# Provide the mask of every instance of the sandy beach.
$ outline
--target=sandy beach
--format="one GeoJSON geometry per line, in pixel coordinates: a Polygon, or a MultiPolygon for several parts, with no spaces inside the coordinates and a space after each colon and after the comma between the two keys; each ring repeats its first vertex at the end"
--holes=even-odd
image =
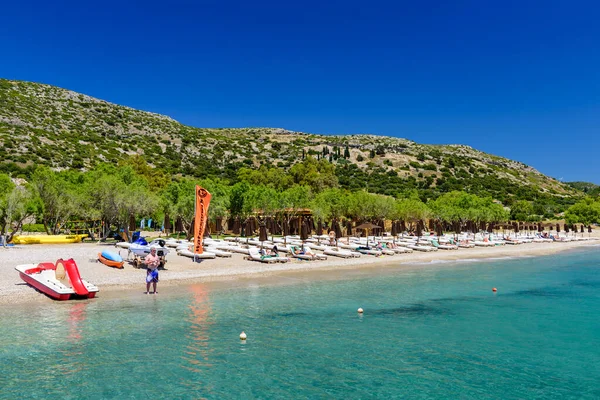
{"type": "MultiPolygon", "coordinates": [[[[220,258],[194,263],[191,259],[179,256],[171,252],[167,257],[166,269],[160,272],[159,292],[167,294],[174,292],[178,286],[200,282],[212,282],[220,286],[237,284],[248,279],[271,283],[300,276],[304,279],[321,279],[325,275],[330,278],[342,278],[354,270],[393,267],[398,268],[422,267],[422,264],[441,260],[454,261],[465,259],[491,259],[503,257],[542,256],[574,249],[600,245],[600,241],[573,241],[569,242],[535,243],[443,251],[405,254],[377,257],[363,255],[359,258],[345,259],[331,257],[323,261],[307,261],[293,260],[287,263],[266,264],[245,260],[243,254],[234,254],[232,258],[220,258]]],[[[81,243],[61,245],[31,245],[0,249],[0,304],[31,302],[52,302],[53,300],[24,283],[14,269],[15,265],[54,261],[60,258],[73,258],[78,264],[82,277],[100,287],[99,297],[141,294],[145,289],[145,270],[135,268],[127,262],[124,269],[111,268],[97,262],[97,254],[106,249],[118,251],[112,244],[81,243]]],[[[121,254],[126,258],[127,250],[121,249],[121,254]]]]}

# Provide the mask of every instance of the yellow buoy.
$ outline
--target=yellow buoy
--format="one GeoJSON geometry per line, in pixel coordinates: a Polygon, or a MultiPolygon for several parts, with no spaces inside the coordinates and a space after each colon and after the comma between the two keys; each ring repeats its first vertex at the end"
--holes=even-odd
{"type": "Polygon", "coordinates": [[[362,308],[358,308],[357,312],[358,310],[358,313],[362,313],[361,314],[363,313],[363,309],[362,308]]]}
{"type": "Polygon", "coordinates": [[[242,340],[246,340],[247,336],[245,333],[246,332],[242,332],[240,335],[240,339],[242,340]]]}

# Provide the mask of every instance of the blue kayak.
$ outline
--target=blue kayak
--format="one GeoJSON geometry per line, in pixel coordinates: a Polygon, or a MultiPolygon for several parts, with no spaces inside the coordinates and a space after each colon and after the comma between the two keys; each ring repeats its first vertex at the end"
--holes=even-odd
{"type": "Polygon", "coordinates": [[[121,256],[119,254],[105,250],[103,251],[102,251],[101,255],[108,260],[118,262],[123,262],[123,260],[121,256]]]}

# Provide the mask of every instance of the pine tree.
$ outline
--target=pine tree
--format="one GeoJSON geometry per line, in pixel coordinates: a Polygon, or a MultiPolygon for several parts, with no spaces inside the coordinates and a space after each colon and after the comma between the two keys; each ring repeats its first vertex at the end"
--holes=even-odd
{"type": "Polygon", "coordinates": [[[333,161],[333,154],[330,153],[329,156],[329,162],[332,163],[333,161]]]}
{"type": "Polygon", "coordinates": [[[372,148],[370,151],[370,155],[369,156],[370,158],[374,158],[375,156],[375,152],[372,148]]]}
{"type": "Polygon", "coordinates": [[[302,153],[302,160],[306,159],[305,158],[305,151],[303,148],[302,153]]]}
{"type": "Polygon", "coordinates": [[[346,145],[344,152],[344,158],[349,159],[350,157],[349,147],[347,146],[346,145]]]}

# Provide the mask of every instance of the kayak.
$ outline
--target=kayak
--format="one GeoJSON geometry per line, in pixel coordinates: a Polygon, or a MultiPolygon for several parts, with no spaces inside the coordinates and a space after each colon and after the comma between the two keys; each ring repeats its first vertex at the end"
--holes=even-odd
{"type": "Polygon", "coordinates": [[[115,253],[105,250],[98,254],[98,260],[102,263],[108,266],[122,269],[124,264],[124,262],[121,256],[115,253]]]}

